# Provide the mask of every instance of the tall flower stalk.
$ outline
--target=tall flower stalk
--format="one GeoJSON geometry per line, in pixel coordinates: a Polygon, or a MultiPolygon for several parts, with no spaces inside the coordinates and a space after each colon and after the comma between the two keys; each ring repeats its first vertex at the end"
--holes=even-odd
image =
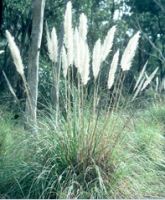
{"type": "Polygon", "coordinates": [[[119,106],[120,101],[122,94],[122,90],[125,78],[126,74],[126,72],[130,70],[132,65],[133,60],[135,56],[136,50],[137,50],[140,37],[140,31],[138,31],[128,42],[128,43],[122,55],[120,63],[122,71],[120,76],[118,78],[118,82],[117,86],[115,90],[116,90],[115,99],[114,97],[115,104],[114,102],[113,110],[117,110],[119,106]]]}
{"type": "Polygon", "coordinates": [[[31,110],[32,108],[32,104],[30,96],[30,93],[27,83],[24,72],[24,67],[20,52],[20,51],[14,40],[14,38],[8,30],[6,30],[6,36],[8,43],[12,58],[13,58],[13,61],[15,65],[17,71],[20,75],[23,81],[27,97],[28,102],[30,107],[31,110]]]}
{"type": "Polygon", "coordinates": [[[51,33],[49,31],[47,23],[46,26],[46,30],[47,42],[48,52],[49,57],[52,62],[52,79],[53,77],[51,93],[52,103],[53,107],[57,108],[56,109],[56,124],[58,120],[59,106],[59,82],[60,66],[58,62],[57,64],[58,58],[58,41],[57,36],[56,29],[57,28],[53,27],[51,33]]]}

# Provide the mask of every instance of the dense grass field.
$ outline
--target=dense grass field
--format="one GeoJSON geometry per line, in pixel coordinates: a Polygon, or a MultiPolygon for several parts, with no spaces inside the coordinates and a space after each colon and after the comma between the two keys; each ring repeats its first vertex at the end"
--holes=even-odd
{"type": "Polygon", "coordinates": [[[75,119],[67,121],[60,117],[58,127],[54,125],[53,114],[50,116],[40,114],[39,125],[39,133],[35,136],[24,130],[23,123],[20,119],[14,119],[13,114],[4,107],[0,106],[0,197],[3,198],[158,198],[165,197],[165,113],[165,109],[164,102],[160,103],[152,104],[143,109],[129,110],[122,110],[115,113],[107,118],[108,123],[105,127],[105,114],[101,112],[96,124],[94,119],[90,120],[90,114],[85,116],[83,122],[83,127],[79,128],[75,123],[75,119]]]}

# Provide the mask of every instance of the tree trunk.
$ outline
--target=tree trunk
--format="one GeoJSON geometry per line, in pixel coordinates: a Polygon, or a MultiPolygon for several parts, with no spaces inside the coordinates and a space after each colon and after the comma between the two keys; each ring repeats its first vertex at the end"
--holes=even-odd
{"type": "Polygon", "coordinates": [[[3,0],[1,0],[0,3],[0,32],[2,35],[2,29],[1,29],[3,21],[3,0]]]}
{"type": "Polygon", "coordinates": [[[27,82],[29,89],[30,102],[26,100],[26,117],[27,127],[31,129],[33,133],[37,131],[37,108],[38,88],[38,82],[39,76],[38,78],[39,62],[40,48],[41,44],[43,29],[43,21],[44,17],[45,1],[47,0],[33,0],[32,3],[32,26],[31,43],[29,51],[29,56],[28,75],[27,82]]]}

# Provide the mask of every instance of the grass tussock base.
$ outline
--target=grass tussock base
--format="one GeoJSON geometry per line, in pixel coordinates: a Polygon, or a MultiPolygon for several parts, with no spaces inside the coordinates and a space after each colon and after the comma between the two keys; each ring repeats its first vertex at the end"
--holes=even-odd
{"type": "Polygon", "coordinates": [[[12,116],[7,114],[1,117],[0,122],[0,181],[0,194],[1,198],[132,198],[155,197],[165,197],[163,181],[165,177],[163,134],[163,125],[155,118],[146,111],[131,119],[127,116],[123,114],[112,114],[105,128],[105,117],[101,115],[96,119],[89,116],[84,117],[81,124],[76,124],[73,116],[67,121],[61,120],[58,127],[54,126],[53,120],[49,118],[40,121],[40,132],[37,139],[28,134],[11,120],[12,116]]]}

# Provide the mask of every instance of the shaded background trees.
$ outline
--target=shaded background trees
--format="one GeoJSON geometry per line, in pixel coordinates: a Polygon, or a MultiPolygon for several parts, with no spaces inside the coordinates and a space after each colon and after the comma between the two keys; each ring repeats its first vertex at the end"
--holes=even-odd
{"type": "Polygon", "coordinates": [[[165,9],[164,11],[165,5],[165,1],[163,0],[150,0],[152,1],[146,0],[142,1],[134,0],[127,0],[125,1],[126,5],[130,7],[130,16],[126,15],[123,16],[123,19],[126,21],[130,28],[136,29],[140,29],[142,32],[142,38],[139,47],[139,51],[138,64],[137,69],[138,67],[140,71],[140,66],[145,63],[148,58],[149,60],[149,65],[152,71],[152,67],[159,66],[159,73],[160,79],[164,79],[163,78],[165,74],[164,57],[165,49],[165,29],[164,25],[165,19],[165,9]]]}
{"type": "MultiPolygon", "coordinates": [[[[120,47],[121,51],[127,42],[129,37],[133,35],[134,32],[140,29],[142,33],[142,37],[140,43],[137,55],[132,69],[132,73],[135,74],[140,71],[146,61],[149,60],[148,69],[149,71],[158,66],[160,70],[159,70],[158,74],[161,80],[165,77],[164,55],[165,47],[164,45],[165,41],[165,0],[146,0],[142,1],[136,0],[122,0],[118,1],[114,0],[73,0],[74,18],[74,24],[78,24],[78,17],[80,12],[84,12],[88,17],[88,23],[89,27],[88,40],[90,48],[92,49],[95,41],[100,37],[103,38],[108,29],[113,25],[117,23],[118,31],[114,46],[114,52],[117,46],[120,47]]],[[[1,11],[0,20],[0,30],[1,34],[0,43],[0,48],[6,50],[4,54],[0,55],[0,95],[4,94],[5,98],[11,96],[9,92],[2,74],[2,70],[5,71],[17,94],[20,99],[24,99],[24,92],[22,88],[22,84],[20,79],[16,72],[7,48],[6,47],[6,40],[4,34],[5,29],[9,29],[14,36],[18,45],[21,50],[21,54],[24,59],[24,64],[27,70],[28,52],[32,26],[31,6],[31,1],[27,0],[23,1],[17,0],[13,1],[9,0],[2,0],[0,7],[1,11]]],[[[42,94],[44,94],[44,98],[50,97],[50,89],[52,81],[51,68],[51,64],[48,58],[45,33],[45,22],[44,24],[44,32],[41,49],[40,73],[39,74],[41,78],[39,86],[39,99],[43,101],[42,94]]],[[[57,30],[58,38],[62,38],[62,25],[64,12],[67,0],[59,0],[55,1],[51,0],[47,0],[45,10],[45,19],[48,23],[49,27],[55,26],[57,30]]],[[[107,75],[106,67],[110,66],[105,63],[105,67],[103,69],[103,76],[107,75]]],[[[128,79],[128,84],[134,77],[134,75],[128,79]]],[[[102,83],[103,87],[105,84],[104,79],[103,77],[102,83]]],[[[108,59],[111,60],[111,54],[108,59]]]]}

